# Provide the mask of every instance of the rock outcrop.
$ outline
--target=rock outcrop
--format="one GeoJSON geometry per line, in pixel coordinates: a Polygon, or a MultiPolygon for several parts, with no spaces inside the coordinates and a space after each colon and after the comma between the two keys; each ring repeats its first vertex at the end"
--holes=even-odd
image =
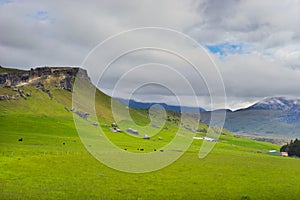
{"type": "Polygon", "coordinates": [[[72,112],[77,114],[79,116],[84,119],[86,119],[91,115],[89,113],[81,111],[75,110],[77,109],[72,108],[71,110],[72,112]]]}
{"type": "Polygon", "coordinates": [[[31,96],[32,95],[28,92],[25,92],[21,89],[17,88],[13,88],[12,91],[15,93],[7,94],[0,94],[0,100],[16,100],[20,98],[20,97],[24,99],[28,99],[26,98],[31,96]]]}
{"type": "Polygon", "coordinates": [[[63,89],[72,92],[73,84],[75,77],[79,77],[83,80],[90,82],[90,79],[88,75],[86,70],[76,67],[40,67],[35,69],[25,70],[20,70],[0,67],[0,87],[11,88],[11,92],[0,93],[0,100],[16,100],[20,98],[26,99],[31,96],[31,94],[22,90],[22,86],[34,86],[36,89],[46,93],[51,100],[53,98],[53,94],[51,93],[51,89],[63,89]]]}
{"type": "Polygon", "coordinates": [[[90,82],[90,79],[87,73],[87,71],[77,67],[40,67],[38,68],[32,69],[28,71],[9,71],[0,73],[0,86],[7,87],[16,87],[26,85],[32,86],[36,86],[40,87],[42,85],[45,87],[49,87],[59,89],[64,89],[72,92],[73,82],[76,76],[81,76],[79,77],[90,82]]]}

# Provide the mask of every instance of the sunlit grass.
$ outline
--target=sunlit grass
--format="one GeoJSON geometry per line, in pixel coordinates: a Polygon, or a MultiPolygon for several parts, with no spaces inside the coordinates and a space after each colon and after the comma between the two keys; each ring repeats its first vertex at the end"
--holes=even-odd
{"type": "MultiPolygon", "coordinates": [[[[194,141],[188,150],[182,157],[169,166],[155,172],[140,174],[123,173],[107,167],[98,161],[87,152],[76,132],[71,112],[67,111],[64,107],[71,108],[71,93],[59,90],[53,90],[54,97],[52,100],[44,93],[33,88],[23,88],[31,91],[32,97],[9,102],[0,100],[0,199],[243,199],[297,199],[300,195],[300,167],[300,159],[272,156],[267,154],[268,150],[279,149],[278,145],[236,137],[231,133],[224,131],[212,152],[202,160],[197,157],[202,141],[194,141]],[[17,140],[23,138],[22,142],[17,140]]],[[[126,133],[113,133],[109,129],[113,120],[110,113],[110,99],[99,92],[96,96],[100,127],[104,130],[106,136],[122,149],[126,148],[128,151],[139,152],[136,148],[143,148],[147,151],[162,148],[173,138],[178,129],[173,121],[165,123],[167,130],[163,129],[149,140],[133,137],[126,133]],[[164,140],[157,140],[160,136],[164,140]]],[[[133,110],[131,113],[134,119],[140,125],[145,125],[149,123],[146,111],[133,110]]],[[[123,121],[120,126],[134,126],[133,122],[123,121]]],[[[205,124],[201,124],[199,128],[204,128],[205,124]]],[[[157,130],[150,128],[145,131],[157,130]]]]}

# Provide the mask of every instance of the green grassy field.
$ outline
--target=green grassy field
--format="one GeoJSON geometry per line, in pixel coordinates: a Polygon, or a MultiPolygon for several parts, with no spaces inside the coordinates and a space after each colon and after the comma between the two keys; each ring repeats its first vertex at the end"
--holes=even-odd
{"type": "MultiPolygon", "coordinates": [[[[235,137],[232,133],[224,131],[212,152],[202,160],[197,157],[202,141],[194,141],[182,157],[169,166],[155,172],[138,174],[125,173],[109,168],[90,155],[81,142],[74,125],[72,113],[64,108],[71,108],[71,93],[63,90],[50,90],[55,95],[52,100],[43,92],[32,87],[24,87],[23,90],[30,92],[32,96],[26,99],[0,101],[0,199],[300,199],[300,159],[274,156],[267,154],[268,150],[279,149],[277,145],[235,137]],[[18,141],[22,137],[22,142],[18,141]]],[[[121,148],[126,148],[130,151],[136,151],[137,147],[142,147],[151,152],[155,148],[163,148],[172,138],[178,127],[172,121],[165,124],[169,130],[163,130],[152,138],[162,136],[163,140],[155,142],[131,137],[124,133],[112,133],[107,125],[113,122],[109,107],[111,99],[98,91],[96,97],[96,108],[100,125],[109,139],[121,148]]],[[[149,120],[145,110],[131,110],[131,114],[138,124],[147,124],[149,120]]],[[[9,88],[1,88],[0,93],[6,93],[10,92],[9,88]]],[[[123,126],[133,126],[129,122],[123,121],[123,126]]],[[[205,128],[205,124],[201,124],[199,128],[205,128]]]]}

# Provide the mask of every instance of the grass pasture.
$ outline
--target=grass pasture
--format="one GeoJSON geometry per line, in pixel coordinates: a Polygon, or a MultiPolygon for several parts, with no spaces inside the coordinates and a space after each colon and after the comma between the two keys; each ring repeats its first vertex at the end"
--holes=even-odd
{"type": "MultiPolygon", "coordinates": [[[[64,107],[71,108],[71,93],[59,90],[53,90],[54,97],[51,101],[47,94],[26,86],[23,90],[30,90],[32,95],[26,100],[22,99],[9,101],[0,101],[0,199],[155,199],[300,199],[300,159],[267,155],[268,150],[279,149],[278,145],[236,137],[229,132],[224,131],[212,152],[202,160],[197,157],[202,141],[194,141],[182,157],[167,167],[151,173],[135,174],[120,172],[103,165],[87,152],[76,132],[71,112],[66,111],[64,107]],[[22,142],[17,140],[23,138],[22,142]]],[[[108,98],[99,92],[96,96],[97,103],[96,107],[100,125],[111,140],[121,148],[126,148],[134,152],[138,146],[150,151],[154,148],[161,148],[173,138],[173,134],[177,129],[175,124],[171,122],[165,123],[169,130],[163,130],[152,138],[163,137],[161,141],[146,140],[131,137],[124,133],[112,133],[106,124],[110,124],[112,120],[108,113],[108,98]]],[[[139,124],[147,123],[147,117],[143,118],[144,111],[133,110],[131,113],[139,124]]],[[[122,126],[133,126],[128,122],[124,121],[122,126]]],[[[205,124],[201,124],[201,128],[205,128],[205,124]]]]}

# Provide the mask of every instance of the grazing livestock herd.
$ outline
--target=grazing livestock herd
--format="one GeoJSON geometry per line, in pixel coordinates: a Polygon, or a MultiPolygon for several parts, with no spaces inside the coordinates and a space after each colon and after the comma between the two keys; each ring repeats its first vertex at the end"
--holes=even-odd
{"type": "MultiPolygon", "coordinates": [[[[124,132],[118,127],[117,123],[113,122],[111,125],[111,127],[109,128],[111,132],[117,133],[118,132],[124,132]]],[[[126,131],[127,132],[134,135],[139,135],[139,131],[132,128],[127,128],[126,131]]],[[[150,140],[150,136],[146,134],[143,137],[143,139],[148,140],[150,140]]],[[[137,148],[138,151],[143,151],[146,149],[142,148],[137,148]]],[[[162,137],[158,137],[158,140],[162,140],[162,137]]],[[[153,149],[153,151],[157,151],[157,149],[153,149]]],[[[160,152],[164,152],[164,150],[160,150],[160,152]]],[[[125,151],[127,151],[127,148],[124,148],[125,151]]],[[[154,127],[156,128],[158,127],[156,126],[154,127]]],[[[152,141],[156,141],[155,139],[152,141]]],[[[155,126],[151,126],[153,127],[155,126]]]]}

